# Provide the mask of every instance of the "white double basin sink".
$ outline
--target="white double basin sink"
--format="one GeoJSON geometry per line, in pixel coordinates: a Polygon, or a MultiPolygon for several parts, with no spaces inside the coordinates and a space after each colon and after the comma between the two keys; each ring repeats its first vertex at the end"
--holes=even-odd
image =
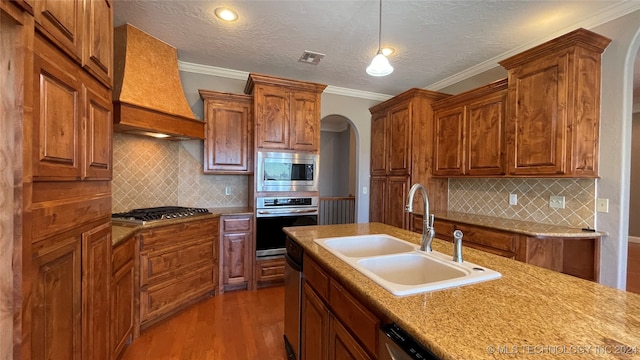
{"type": "Polygon", "coordinates": [[[493,270],[467,262],[458,263],[453,261],[451,256],[434,251],[428,252],[420,251],[418,245],[384,234],[353,236],[315,239],[315,242],[396,296],[402,296],[458,287],[500,278],[501,274],[493,270]]]}

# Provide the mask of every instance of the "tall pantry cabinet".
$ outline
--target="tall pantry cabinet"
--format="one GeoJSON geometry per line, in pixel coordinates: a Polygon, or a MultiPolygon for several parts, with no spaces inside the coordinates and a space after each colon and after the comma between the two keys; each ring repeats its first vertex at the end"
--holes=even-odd
{"type": "Polygon", "coordinates": [[[110,327],[111,250],[112,98],[113,3],[109,0],[75,0],[61,1],[29,0],[12,3],[3,2],[3,8],[21,12],[24,20],[23,52],[19,58],[24,64],[21,144],[22,154],[20,181],[22,204],[21,245],[21,306],[16,306],[20,330],[14,333],[16,346],[14,357],[25,359],[110,359],[112,343],[110,327]]]}
{"type": "MultiPolygon", "coordinates": [[[[433,151],[433,113],[430,104],[449,95],[413,88],[369,109],[372,115],[371,134],[370,222],[380,222],[406,229],[411,229],[411,218],[404,210],[409,188],[416,183],[421,183],[426,187],[429,198],[431,213],[435,210],[447,210],[447,179],[433,179],[431,175],[433,151]]],[[[420,205],[414,209],[423,209],[420,205]]]]}

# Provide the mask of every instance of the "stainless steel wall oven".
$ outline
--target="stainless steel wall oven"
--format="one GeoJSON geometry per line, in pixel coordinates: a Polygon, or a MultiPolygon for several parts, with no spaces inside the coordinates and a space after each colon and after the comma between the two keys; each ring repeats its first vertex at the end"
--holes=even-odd
{"type": "Polygon", "coordinates": [[[282,230],[284,227],[297,226],[317,225],[318,221],[318,197],[284,197],[282,198],[271,197],[267,198],[257,198],[256,211],[256,256],[261,257],[277,255],[281,255],[286,253],[285,242],[286,236],[282,230]]]}

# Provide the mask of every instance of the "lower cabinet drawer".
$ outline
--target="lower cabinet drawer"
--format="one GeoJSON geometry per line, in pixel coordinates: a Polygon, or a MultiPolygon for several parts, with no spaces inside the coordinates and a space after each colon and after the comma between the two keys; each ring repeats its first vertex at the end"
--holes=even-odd
{"type": "Polygon", "coordinates": [[[256,282],[279,281],[284,281],[284,274],[285,262],[284,258],[276,258],[278,259],[258,260],[256,262],[256,282]]]}
{"type": "Polygon", "coordinates": [[[140,265],[141,269],[140,276],[140,282],[141,286],[147,285],[151,282],[172,276],[188,267],[192,267],[199,268],[198,264],[205,264],[214,261],[214,243],[211,239],[205,242],[195,242],[184,244],[180,247],[164,252],[145,252],[140,254],[140,265]]]}
{"type": "Polygon", "coordinates": [[[212,263],[206,266],[202,266],[196,271],[192,271],[169,281],[154,285],[140,291],[140,318],[142,325],[146,321],[152,320],[159,316],[167,314],[174,310],[199,299],[198,295],[204,295],[215,289],[215,281],[217,274],[212,263]]]}
{"type": "Polygon", "coordinates": [[[456,228],[454,224],[440,221],[436,220],[434,223],[435,237],[440,239],[449,241],[453,241],[453,233],[456,228]]]}
{"type": "Polygon", "coordinates": [[[330,277],[317,263],[305,254],[303,262],[304,266],[304,274],[305,280],[317,293],[323,300],[327,301],[328,297],[330,277]]]}
{"type": "Polygon", "coordinates": [[[514,251],[515,247],[515,242],[517,235],[510,233],[504,233],[481,228],[462,225],[455,225],[456,229],[460,230],[464,233],[463,242],[467,241],[496,249],[508,251],[514,251]]]}

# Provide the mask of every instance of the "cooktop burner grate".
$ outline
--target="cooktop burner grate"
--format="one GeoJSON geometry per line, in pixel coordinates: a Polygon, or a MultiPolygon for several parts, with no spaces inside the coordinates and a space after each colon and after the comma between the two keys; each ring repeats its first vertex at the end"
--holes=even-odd
{"type": "Polygon", "coordinates": [[[137,222],[142,222],[158,220],[172,219],[200,215],[209,213],[208,209],[204,208],[179,207],[177,206],[165,206],[163,207],[159,207],[135,209],[127,212],[112,214],[112,219],[117,220],[137,222]]]}

